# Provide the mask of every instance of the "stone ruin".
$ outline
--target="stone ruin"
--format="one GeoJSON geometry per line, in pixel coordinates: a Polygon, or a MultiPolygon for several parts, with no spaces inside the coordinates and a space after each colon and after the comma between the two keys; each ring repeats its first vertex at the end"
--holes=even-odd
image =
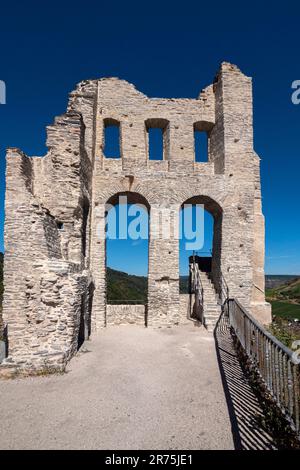
{"type": "MultiPolygon", "coordinates": [[[[115,203],[117,196],[126,194],[131,202],[143,202],[148,207],[150,232],[149,247],[147,327],[175,326],[182,321],[182,299],[179,292],[179,243],[176,234],[168,238],[151,238],[161,209],[170,207],[172,223],[178,226],[180,209],[185,202],[202,204],[214,216],[214,230],[212,264],[212,277],[217,293],[220,286],[222,272],[226,279],[231,296],[239,300],[262,323],[268,323],[271,317],[270,305],[265,302],[264,285],[264,219],[261,206],[260,160],[253,148],[252,103],[252,81],[233,65],[223,62],[214,82],[202,91],[197,99],[171,99],[149,98],[128,82],[115,78],[82,81],[70,95],[66,113],[56,118],[53,125],[47,127],[47,154],[43,157],[29,157],[16,147],[7,150],[5,218],[5,248],[3,321],[7,329],[7,356],[2,365],[32,370],[50,366],[62,368],[77,350],[79,343],[105,326],[118,323],[118,306],[106,306],[106,242],[99,230],[105,231],[105,203],[115,203]],[[106,158],[104,154],[105,127],[117,125],[120,135],[120,158],[106,158]],[[163,160],[149,160],[148,135],[151,127],[163,129],[163,160]],[[195,161],[194,130],[206,132],[208,137],[208,162],[195,161]]],[[[139,323],[145,309],[140,306],[122,307],[128,321],[139,323]]]]}

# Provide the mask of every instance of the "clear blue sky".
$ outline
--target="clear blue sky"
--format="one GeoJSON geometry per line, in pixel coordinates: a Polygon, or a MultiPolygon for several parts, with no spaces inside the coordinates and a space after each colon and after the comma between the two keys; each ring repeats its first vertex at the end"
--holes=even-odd
{"type": "MultiPolygon", "coordinates": [[[[136,239],[130,238],[122,239],[118,236],[120,224],[119,221],[119,204],[113,210],[109,210],[108,214],[107,223],[108,234],[107,241],[107,265],[114,269],[145,276],[148,268],[148,236],[149,222],[147,209],[141,210],[140,214],[137,214],[142,221],[140,225],[144,225],[147,235],[147,239],[140,238],[136,239]]],[[[181,275],[187,275],[189,271],[188,266],[188,262],[189,256],[193,254],[193,249],[204,256],[210,256],[212,248],[213,228],[213,217],[201,207],[197,207],[197,214],[195,207],[186,207],[180,211],[180,240],[179,244],[180,264],[180,271],[181,275]],[[198,233],[197,238],[190,236],[194,233],[198,233]],[[198,241],[198,246],[195,245],[198,241]]],[[[130,222],[137,219],[135,214],[132,218],[129,214],[126,224],[130,227],[130,222]]],[[[139,225],[136,231],[141,233],[141,228],[139,225]]],[[[127,212],[128,212],[130,205],[128,205],[127,212]]]]}
{"type": "MultiPolygon", "coordinates": [[[[53,121],[54,116],[65,111],[68,94],[79,80],[107,76],[117,76],[134,83],[138,89],[152,97],[196,97],[202,88],[211,82],[222,60],[234,62],[247,74],[254,78],[254,105],[255,149],[262,159],[263,205],[266,218],[266,272],[272,273],[300,274],[300,227],[299,208],[300,184],[300,105],[296,106],[291,103],[291,82],[300,79],[299,32],[300,2],[246,2],[181,2],[180,8],[173,2],[104,2],[100,1],[70,2],[50,2],[6,2],[1,4],[1,46],[0,79],[5,81],[7,86],[7,105],[0,105],[0,168],[1,238],[3,229],[5,147],[18,146],[30,155],[43,155],[45,151],[45,126],[53,121]]],[[[136,271],[136,262],[133,257],[130,272],[136,271]]]]}

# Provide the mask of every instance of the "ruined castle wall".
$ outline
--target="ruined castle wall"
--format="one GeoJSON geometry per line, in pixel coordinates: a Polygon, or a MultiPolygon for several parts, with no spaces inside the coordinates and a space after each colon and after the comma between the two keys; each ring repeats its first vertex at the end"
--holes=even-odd
{"type": "Polygon", "coordinates": [[[33,367],[42,368],[53,364],[62,365],[69,359],[76,349],[78,332],[83,300],[86,296],[88,277],[80,268],[82,263],[80,201],[82,186],[77,183],[79,172],[81,129],[81,116],[68,116],[63,123],[63,132],[57,132],[55,140],[61,144],[63,136],[67,135],[71,145],[67,147],[73,158],[59,160],[59,152],[54,153],[44,159],[28,157],[16,149],[9,150],[7,157],[7,174],[5,244],[5,292],[3,310],[4,322],[8,324],[9,346],[9,355],[8,362],[17,363],[23,367],[33,367]],[[75,146],[77,133],[77,146],[75,146]]]}
{"type": "Polygon", "coordinates": [[[48,154],[42,158],[29,158],[16,149],[8,150],[5,234],[5,271],[4,320],[9,330],[9,360],[39,367],[45,362],[62,365],[76,352],[79,332],[83,320],[87,334],[108,324],[124,320],[125,314],[140,321],[140,309],[119,308],[106,305],[105,203],[117,193],[135,193],[148,202],[150,223],[147,321],[149,326],[167,326],[181,323],[185,303],[179,293],[179,212],[183,203],[193,197],[215,216],[215,227],[213,271],[217,285],[221,283],[220,271],[227,280],[231,297],[236,297],[264,323],[270,319],[270,310],[264,299],[264,222],[261,207],[259,160],[253,148],[251,80],[230,64],[223,63],[213,84],[201,92],[198,99],[173,99],[149,98],[125,81],[113,78],[81,82],[70,96],[67,113],[55,119],[54,124],[47,128],[48,154]],[[104,154],[104,125],[111,121],[119,123],[121,159],[106,158],[104,154]],[[148,126],[162,127],[164,138],[164,157],[162,161],[149,161],[148,126]],[[209,141],[208,162],[195,162],[194,129],[207,131],[209,141]],[[157,236],[161,221],[171,229],[169,237],[157,236]],[[162,220],[167,216],[163,209],[167,209],[171,220],[162,220]]]}
{"type": "MultiPolygon", "coordinates": [[[[216,276],[221,268],[230,288],[230,292],[247,306],[253,302],[254,242],[255,236],[254,203],[256,188],[257,157],[253,149],[251,80],[230,64],[224,64],[213,86],[207,88],[198,100],[171,100],[149,99],[125,82],[114,79],[100,81],[98,88],[98,110],[96,130],[96,152],[93,199],[97,207],[105,203],[113,193],[135,191],[147,198],[151,208],[150,222],[148,299],[149,313],[149,324],[153,325],[178,321],[179,292],[178,287],[179,270],[178,263],[178,240],[176,236],[165,240],[151,238],[151,231],[157,231],[157,215],[163,208],[174,209],[175,225],[177,224],[179,207],[187,199],[196,195],[209,197],[220,205],[223,215],[216,220],[216,249],[220,254],[216,276]],[[162,120],[168,122],[168,152],[162,161],[150,161],[147,154],[147,128],[145,124],[149,119],[158,123],[162,120]],[[103,121],[110,118],[120,122],[121,138],[121,159],[106,159],[103,152],[103,121]],[[196,122],[202,123],[204,129],[209,129],[210,150],[208,163],[195,163],[193,127],[196,122]]],[[[96,293],[98,325],[104,325],[105,314],[105,242],[92,240],[95,282],[100,286],[96,293]]],[[[259,233],[264,228],[258,226],[259,233]]]]}
{"type": "Polygon", "coordinates": [[[149,326],[179,323],[179,249],[178,234],[172,233],[170,239],[158,239],[150,234],[157,231],[159,223],[158,217],[163,208],[173,209],[171,225],[179,227],[179,214],[180,204],[185,201],[178,194],[178,178],[190,173],[194,175],[194,168],[200,168],[204,175],[213,175],[213,167],[212,163],[202,164],[195,164],[194,151],[194,123],[200,121],[205,126],[214,122],[214,99],[212,87],[207,87],[198,100],[180,99],[150,99],[126,82],[115,79],[98,81],[98,110],[96,125],[95,163],[93,185],[93,202],[97,207],[92,224],[92,243],[91,254],[92,270],[96,288],[94,301],[95,311],[95,325],[99,327],[105,324],[106,285],[105,280],[105,242],[96,238],[95,231],[103,219],[103,211],[100,206],[105,204],[111,195],[120,192],[132,191],[141,194],[151,206],[150,225],[148,291],[149,326]],[[112,119],[120,123],[121,144],[121,156],[120,160],[104,158],[104,125],[105,119],[112,119]],[[162,123],[168,123],[165,133],[165,153],[163,161],[150,161],[148,155],[148,145],[147,124],[149,120],[156,126],[160,127],[162,123]],[[176,185],[175,195],[172,193],[176,185]]]}

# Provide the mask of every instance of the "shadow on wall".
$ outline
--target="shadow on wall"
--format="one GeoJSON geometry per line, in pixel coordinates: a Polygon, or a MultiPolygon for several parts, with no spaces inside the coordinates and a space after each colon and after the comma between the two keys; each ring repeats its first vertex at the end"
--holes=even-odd
{"type": "Polygon", "coordinates": [[[91,320],[93,301],[93,297],[95,288],[92,282],[88,285],[87,294],[82,294],[81,304],[81,308],[79,326],[77,344],[77,350],[79,350],[86,340],[88,340],[91,334],[91,320]]]}
{"type": "Polygon", "coordinates": [[[276,450],[276,446],[271,436],[257,424],[263,415],[259,402],[243,372],[235,351],[232,338],[230,332],[230,327],[227,318],[222,314],[218,322],[214,332],[217,356],[229,413],[230,417],[235,448],[238,450],[276,450]]]}

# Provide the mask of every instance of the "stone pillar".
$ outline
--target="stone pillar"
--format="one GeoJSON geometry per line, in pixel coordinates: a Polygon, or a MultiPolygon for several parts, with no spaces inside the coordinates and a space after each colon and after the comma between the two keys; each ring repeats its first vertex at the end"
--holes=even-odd
{"type": "Polygon", "coordinates": [[[164,207],[157,205],[151,205],[150,218],[149,260],[148,289],[148,315],[147,324],[150,326],[162,326],[178,324],[180,317],[179,286],[179,238],[178,234],[179,224],[179,207],[164,207]],[[167,228],[167,227],[169,227],[169,234],[167,228]]]}
{"type": "Polygon", "coordinates": [[[248,171],[253,176],[253,133],[252,110],[252,79],[244,75],[236,66],[223,62],[214,84],[215,100],[215,125],[210,134],[210,148],[211,158],[215,165],[215,173],[220,174],[231,175],[231,177],[237,177],[245,175],[248,171]]]}
{"type": "Polygon", "coordinates": [[[106,252],[105,229],[105,204],[100,204],[93,207],[92,219],[91,242],[91,250],[90,265],[94,283],[94,289],[92,312],[91,325],[92,331],[93,331],[106,326],[106,252]]]}
{"type": "Polygon", "coordinates": [[[242,213],[235,202],[230,207],[226,207],[223,211],[222,224],[222,238],[221,261],[221,267],[222,273],[228,285],[230,297],[235,298],[241,302],[244,307],[250,308],[252,284],[252,253],[253,239],[252,235],[253,225],[253,219],[248,219],[246,213],[242,213]]]}
{"type": "Polygon", "coordinates": [[[244,75],[236,66],[223,62],[214,84],[215,100],[215,125],[211,132],[210,139],[210,151],[216,174],[224,174],[227,179],[226,187],[227,193],[226,199],[228,206],[223,218],[222,265],[222,270],[231,287],[230,294],[238,299],[254,313],[263,324],[271,321],[269,305],[265,303],[264,284],[264,221],[261,206],[259,159],[253,149],[252,86],[252,79],[244,75]]]}
{"type": "Polygon", "coordinates": [[[253,280],[251,302],[251,310],[253,314],[261,323],[266,324],[270,323],[272,319],[271,305],[265,301],[265,273],[264,269],[265,259],[265,220],[262,211],[261,197],[259,161],[257,157],[256,164],[256,169],[255,174],[256,178],[255,185],[254,208],[254,218],[253,222],[254,230],[253,257],[253,280]]]}

